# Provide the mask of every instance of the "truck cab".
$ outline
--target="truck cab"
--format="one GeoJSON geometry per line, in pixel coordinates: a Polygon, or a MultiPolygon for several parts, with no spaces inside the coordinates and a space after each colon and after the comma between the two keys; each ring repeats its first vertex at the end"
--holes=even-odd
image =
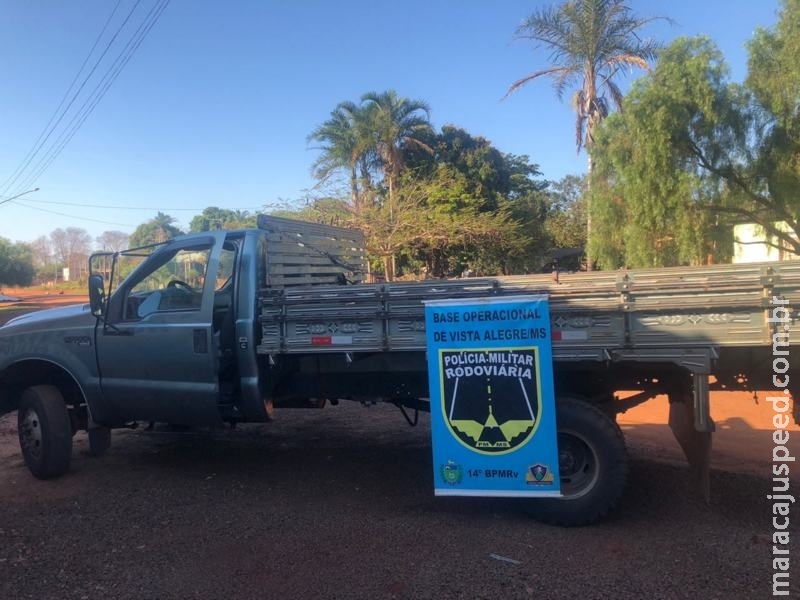
{"type": "Polygon", "coordinates": [[[18,409],[21,448],[29,469],[40,478],[56,477],[68,469],[72,435],[80,429],[88,430],[91,453],[100,454],[109,446],[111,429],[144,421],[186,426],[213,426],[228,422],[269,420],[268,407],[262,402],[255,350],[259,340],[256,282],[264,280],[265,232],[258,230],[209,232],[182,236],[162,243],[112,254],[94,254],[90,260],[90,304],[42,311],[13,319],[0,328],[0,414],[18,409]]]}
{"type": "Polygon", "coordinates": [[[106,255],[95,255],[91,262],[93,272],[90,282],[92,312],[97,318],[94,341],[102,402],[88,406],[94,422],[111,425],[140,420],[165,422],[177,425],[204,426],[239,420],[262,421],[268,418],[260,398],[255,352],[258,339],[256,292],[253,287],[258,279],[258,256],[264,252],[263,231],[217,231],[179,237],[151,248],[130,250],[112,258],[107,280],[97,265],[105,264],[106,255]],[[125,276],[131,262],[140,263],[125,276]],[[111,294],[99,293],[110,284],[111,294]]]}

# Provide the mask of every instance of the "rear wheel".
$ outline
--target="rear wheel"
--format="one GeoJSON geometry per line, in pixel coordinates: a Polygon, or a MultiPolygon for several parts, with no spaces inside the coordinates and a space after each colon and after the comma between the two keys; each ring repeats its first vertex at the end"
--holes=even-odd
{"type": "Polygon", "coordinates": [[[623,493],[628,474],[628,457],[622,433],[616,423],[599,409],[589,403],[572,398],[567,398],[556,402],[560,474],[562,498],[542,498],[531,501],[530,512],[532,517],[543,522],[568,526],[586,525],[596,522],[611,510],[623,493]]]}
{"type": "Polygon", "coordinates": [[[26,464],[32,474],[39,479],[48,479],[60,476],[69,469],[72,449],[72,427],[68,409],[58,388],[48,385],[40,385],[29,388],[23,392],[18,411],[18,432],[21,450],[26,464]]]}

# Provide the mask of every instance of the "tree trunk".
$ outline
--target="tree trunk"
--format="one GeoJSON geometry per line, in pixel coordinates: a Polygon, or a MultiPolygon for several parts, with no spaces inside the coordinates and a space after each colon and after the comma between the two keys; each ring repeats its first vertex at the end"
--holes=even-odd
{"type": "Polygon", "coordinates": [[[383,257],[385,277],[387,282],[392,282],[395,278],[395,258],[393,254],[391,255],[386,255],[383,257]]]}
{"type": "Polygon", "coordinates": [[[356,215],[360,217],[361,213],[361,209],[360,205],[357,173],[355,164],[351,168],[350,178],[351,194],[351,200],[354,211],[356,215]]]}
{"type": "Polygon", "coordinates": [[[586,240],[585,244],[586,250],[586,265],[587,271],[594,271],[594,261],[589,252],[591,247],[590,243],[592,230],[591,199],[591,179],[593,164],[591,153],[591,149],[587,147],[587,169],[586,192],[585,206],[586,214],[586,240]]]}

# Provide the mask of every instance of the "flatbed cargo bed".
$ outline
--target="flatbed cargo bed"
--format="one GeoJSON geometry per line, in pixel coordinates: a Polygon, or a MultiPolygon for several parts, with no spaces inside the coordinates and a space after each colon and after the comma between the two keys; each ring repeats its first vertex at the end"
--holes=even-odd
{"type": "MultiPolygon", "coordinates": [[[[736,265],[566,274],[347,285],[312,285],[262,289],[259,295],[261,304],[262,341],[257,350],[262,354],[352,351],[417,351],[425,349],[424,303],[428,300],[538,294],[549,295],[555,360],[608,360],[615,352],[655,348],[771,347],[775,324],[767,322],[775,296],[791,308],[800,305],[800,262],[736,265]]],[[[800,325],[793,319],[788,334],[800,334],[800,325]]]]}

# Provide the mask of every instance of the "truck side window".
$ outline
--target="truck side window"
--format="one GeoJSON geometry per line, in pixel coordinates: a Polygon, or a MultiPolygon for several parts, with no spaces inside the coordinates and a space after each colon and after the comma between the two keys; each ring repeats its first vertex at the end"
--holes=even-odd
{"type": "Polygon", "coordinates": [[[137,320],[157,311],[186,310],[198,310],[201,304],[205,279],[211,250],[211,246],[198,247],[181,249],[170,255],[165,255],[164,260],[154,262],[153,268],[143,273],[137,273],[136,280],[128,282],[130,286],[125,294],[123,320],[137,320]]]}
{"type": "Polygon", "coordinates": [[[227,288],[232,279],[236,255],[235,247],[226,245],[223,249],[220,255],[215,284],[215,291],[219,292],[225,288],[227,288]]]}

